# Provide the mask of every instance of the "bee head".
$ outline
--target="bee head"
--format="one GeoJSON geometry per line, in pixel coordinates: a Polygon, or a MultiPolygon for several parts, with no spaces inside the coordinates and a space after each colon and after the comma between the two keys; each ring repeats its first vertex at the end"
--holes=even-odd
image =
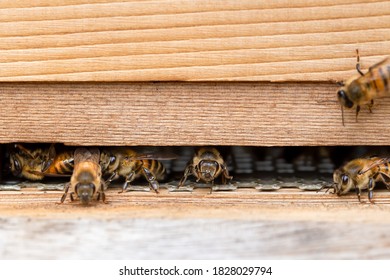
{"type": "Polygon", "coordinates": [[[22,164],[20,158],[15,153],[11,153],[10,156],[10,162],[11,170],[13,175],[19,177],[21,176],[22,168],[22,164]]]}
{"type": "Polygon", "coordinates": [[[349,175],[339,169],[338,169],[334,172],[333,176],[334,184],[333,183],[334,191],[335,193],[340,196],[342,194],[344,194],[348,192],[354,185],[353,181],[352,180],[349,175]]]}
{"type": "Polygon", "coordinates": [[[112,172],[118,167],[118,157],[108,152],[102,151],[100,155],[100,161],[99,163],[103,172],[111,173],[112,172]]]}
{"type": "MultiPolygon", "coordinates": [[[[41,169],[41,160],[39,156],[33,158],[31,154],[24,153],[23,151],[12,151],[10,154],[10,166],[12,174],[17,177],[23,177],[30,180],[41,180],[45,177],[40,173],[41,169]]],[[[36,154],[39,155],[39,150],[36,154]]]]}
{"type": "Polygon", "coordinates": [[[217,174],[218,169],[219,165],[218,162],[210,160],[203,160],[199,162],[199,166],[197,171],[199,175],[199,177],[203,180],[207,182],[214,180],[217,174]]]}
{"type": "Polygon", "coordinates": [[[92,201],[93,195],[95,191],[95,185],[91,183],[88,184],[78,183],[75,188],[76,193],[80,200],[83,205],[87,205],[88,204],[92,201]]]}
{"type": "Polygon", "coordinates": [[[354,105],[354,104],[349,98],[347,94],[347,92],[345,88],[344,87],[340,89],[339,89],[337,93],[338,100],[340,104],[344,107],[348,108],[352,108],[354,105]]]}

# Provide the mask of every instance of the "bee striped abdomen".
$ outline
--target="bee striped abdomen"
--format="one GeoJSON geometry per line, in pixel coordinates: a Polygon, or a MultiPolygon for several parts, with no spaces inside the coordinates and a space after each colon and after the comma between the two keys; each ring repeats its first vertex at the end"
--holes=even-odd
{"type": "Polygon", "coordinates": [[[166,171],[164,166],[160,161],[156,160],[143,160],[143,166],[148,169],[153,173],[157,180],[164,180],[166,175],[166,171]]]}
{"type": "Polygon", "coordinates": [[[59,154],[57,158],[55,159],[53,164],[51,165],[47,171],[47,173],[56,174],[70,174],[73,172],[74,166],[74,162],[73,155],[72,155],[68,153],[62,153],[64,154],[59,154]]]}
{"type": "Polygon", "coordinates": [[[379,166],[379,172],[382,172],[388,174],[389,172],[389,163],[384,163],[384,164],[379,166]]]}
{"type": "Polygon", "coordinates": [[[368,73],[370,74],[370,86],[374,88],[376,90],[378,97],[381,97],[389,94],[390,92],[390,59],[387,59],[381,63],[376,66],[373,66],[368,73]]]}

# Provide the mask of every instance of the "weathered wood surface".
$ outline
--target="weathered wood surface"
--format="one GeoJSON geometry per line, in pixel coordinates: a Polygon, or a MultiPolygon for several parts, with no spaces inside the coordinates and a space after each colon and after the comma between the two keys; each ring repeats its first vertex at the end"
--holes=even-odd
{"type": "Polygon", "coordinates": [[[194,2],[178,0],[166,1],[99,1],[70,0],[66,1],[0,1],[0,81],[189,81],[221,80],[226,81],[248,80],[261,81],[284,81],[288,80],[311,81],[342,80],[354,73],[355,49],[359,47],[362,57],[362,67],[366,68],[389,54],[390,44],[390,2],[375,0],[341,0],[257,1],[245,0],[213,1],[203,0],[194,2]]]}
{"type": "Polygon", "coordinates": [[[188,145],[243,145],[266,146],[323,145],[387,145],[390,134],[390,128],[385,120],[389,118],[390,102],[388,98],[377,100],[372,115],[364,107],[359,116],[359,122],[355,123],[355,112],[345,111],[345,128],[341,122],[341,110],[336,98],[337,85],[330,83],[262,83],[251,82],[231,83],[172,83],[5,83],[0,85],[0,143],[21,142],[60,142],[77,145],[149,145],[153,146],[188,145]]]}
{"type": "Polygon", "coordinates": [[[359,204],[354,194],[340,197],[322,192],[304,192],[293,189],[285,189],[274,192],[261,192],[251,189],[240,189],[234,192],[214,192],[210,194],[208,189],[198,189],[192,193],[170,193],[163,189],[159,195],[153,193],[137,192],[118,194],[118,189],[108,190],[107,195],[108,204],[98,203],[85,208],[77,203],[56,204],[62,196],[61,192],[44,192],[29,188],[18,192],[0,192],[1,227],[0,236],[0,259],[7,259],[388,259],[390,255],[389,239],[390,235],[389,229],[390,193],[386,190],[375,192],[376,204],[372,205],[367,203],[359,204]]]}

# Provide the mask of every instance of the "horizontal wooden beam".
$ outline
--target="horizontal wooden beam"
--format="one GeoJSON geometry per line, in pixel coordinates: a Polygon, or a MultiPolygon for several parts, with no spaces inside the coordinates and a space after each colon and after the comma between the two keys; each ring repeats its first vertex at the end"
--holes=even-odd
{"type": "Polygon", "coordinates": [[[160,194],[139,192],[117,194],[119,189],[107,190],[107,204],[94,203],[89,207],[82,207],[79,202],[58,204],[63,192],[45,192],[30,188],[17,192],[1,192],[0,209],[2,216],[0,220],[0,238],[5,241],[0,254],[0,259],[98,259],[102,256],[106,259],[196,259],[229,258],[236,259],[389,259],[388,229],[389,225],[388,217],[390,194],[387,190],[375,191],[374,197],[376,204],[370,206],[366,203],[359,203],[354,193],[340,197],[328,193],[302,191],[289,189],[272,192],[262,192],[251,189],[242,189],[232,192],[216,192],[210,193],[209,189],[197,189],[192,193],[167,192],[164,188],[160,194]],[[183,244],[192,249],[183,251],[183,244]],[[28,231],[28,241],[22,238],[28,231]]]}
{"type": "Polygon", "coordinates": [[[337,85],[330,83],[308,83],[210,82],[194,83],[166,82],[150,83],[0,83],[0,143],[21,142],[59,142],[71,145],[149,145],[153,146],[190,145],[226,145],[271,146],[324,145],[387,145],[390,137],[390,128],[386,120],[390,118],[390,98],[378,99],[371,115],[364,107],[356,124],[354,111],[345,111],[346,126],[342,127],[340,107],[336,98],[337,85]]]}
{"type": "Polygon", "coordinates": [[[79,0],[57,1],[19,1],[15,3],[9,0],[0,2],[0,81],[204,81],[208,80],[237,81],[318,81],[343,80],[354,72],[355,59],[355,49],[359,48],[362,56],[362,65],[365,69],[389,55],[390,41],[390,2],[378,0],[303,0],[295,1],[279,0],[270,2],[243,0],[214,1],[202,0],[196,2],[179,0],[163,1],[143,1],[99,0],[92,1],[79,0]]]}

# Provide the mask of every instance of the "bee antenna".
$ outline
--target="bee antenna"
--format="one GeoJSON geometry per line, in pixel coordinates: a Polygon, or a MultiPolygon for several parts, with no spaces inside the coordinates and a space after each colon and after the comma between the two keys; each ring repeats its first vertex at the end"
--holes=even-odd
{"type": "Polygon", "coordinates": [[[15,144],[15,146],[14,147],[18,149],[24,153],[29,156],[33,159],[34,159],[34,157],[32,153],[30,151],[20,144],[15,144]]]}
{"type": "Polygon", "coordinates": [[[336,183],[332,183],[331,185],[323,185],[317,192],[317,193],[323,189],[326,188],[325,194],[329,192],[331,188],[332,189],[335,190],[335,187],[336,183]]]}
{"type": "Polygon", "coordinates": [[[329,188],[329,186],[327,185],[322,185],[320,189],[317,190],[317,193],[324,189],[325,188],[329,188]]]}

